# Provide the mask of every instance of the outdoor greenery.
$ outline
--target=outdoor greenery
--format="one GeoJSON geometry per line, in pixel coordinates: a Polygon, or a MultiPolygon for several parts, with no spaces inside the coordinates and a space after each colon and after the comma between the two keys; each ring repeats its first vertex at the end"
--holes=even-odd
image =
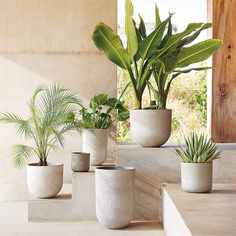
{"type": "Polygon", "coordinates": [[[187,137],[185,137],[185,141],[186,147],[184,147],[181,145],[179,145],[179,149],[175,150],[177,156],[180,160],[181,161],[187,163],[207,163],[211,162],[216,159],[219,159],[221,154],[221,150],[220,152],[215,145],[212,141],[212,140],[208,139],[206,135],[204,134],[197,135],[196,133],[193,133],[187,137]]]}
{"type": "Polygon", "coordinates": [[[88,108],[87,108],[83,106],[82,107],[79,111],[79,113],[80,117],[78,119],[75,114],[71,114],[70,116],[71,120],[75,125],[78,123],[80,127],[80,122],[82,122],[84,128],[91,129],[106,129],[110,127],[113,122],[118,121],[124,121],[129,118],[129,112],[124,106],[123,102],[115,98],[108,98],[108,94],[100,94],[95,96],[90,100],[88,108]]]}
{"type": "Polygon", "coordinates": [[[111,61],[121,68],[127,71],[129,82],[124,85],[124,92],[131,84],[133,90],[132,97],[134,100],[134,107],[141,110],[143,106],[143,96],[146,86],[150,94],[149,108],[156,109],[165,109],[170,87],[174,79],[183,74],[193,71],[197,71],[209,69],[209,67],[197,67],[189,68],[190,65],[196,63],[206,60],[222,45],[222,41],[217,39],[208,39],[196,44],[192,44],[198,37],[202,31],[211,27],[211,23],[190,23],[184,31],[179,33],[174,33],[171,19],[173,14],[170,14],[168,18],[161,22],[158,8],[155,6],[156,25],[155,29],[147,36],[145,24],[141,16],[140,17],[139,27],[133,19],[133,6],[131,0],[126,0],[125,11],[126,9],[125,25],[125,29],[127,41],[127,47],[125,48],[120,38],[109,26],[104,23],[99,23],[95,28],[93,35],[93,40],[98,49],[104,52],[111,61]],[[156,101],[156,105],[150,106],[153,97],[156,101]],[[151,75],[154,75],[151,81],[151,75]]]}
{"type": "Polygon", "coordinates": [[[14,145],[12,149],[13,165],[17,167],[22,167],[34,155],[38,157],[40,166],[46,166],[48,156],[51,150],[55,150],[59,145],[63,146],[65,134],[70,131],[81,131],[82,127],[82,123],[77,123],[76,127],[69,119],[71,114],[77,111],[77,106],[81,106],[81,101],[77,93],[67,89],[65,89],[58,85],[53,85],[48,87],[44,85],[40,85],[34,92],[28,104],[29,110],[29,117],[25,119],[16,114],[7,112],[1,114],[0,118],[0,122],[14,124],[17,129],[17,134],[24,137],[27,140],[31,140],[34,142],[34,146],[19,144],[14,145]]]}

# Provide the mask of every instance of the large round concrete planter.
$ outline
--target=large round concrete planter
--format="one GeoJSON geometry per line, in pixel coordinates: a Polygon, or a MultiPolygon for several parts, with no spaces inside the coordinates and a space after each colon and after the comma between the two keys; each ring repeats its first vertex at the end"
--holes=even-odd
{"type": "Polygon", "coordinates": [[[131,132],[132,135],[136,142],[140,145],[146,147],[158,147],[162,145],[169,139],[171,132],[171,122],[172,110],[168,109],[162,109],[160,110],[133,110],[130,112],[131,132]]]}
{"type": "Polygon", "coordinates": [[[97,167],[96,170],[95,180],[96,184],[96,215],[99,222],[101,224],[108,228],[114,229],[123,228],[129,224],[133,217],[133,210],[134,188],[134,179],[135,169],[131,167],[97,167]]]}
{"type": "Polygon", "coordinates": [[[48,166],[38,166],[38,163],[31,163],[33,164],[28,164],[27,169],[27,181],[29,192],[34,196],[38,198],[51,198],[57,195],[60,191],[62,187],[63,183],[63,164],[54,165],[52,164],[48,164],[48,166]]]}
{"type": "Polygon", "coordinates": [[[108,132],[108,129],[88,129],[84,131],[82,135],[83,139],[83,152],[91,153],[90,154],[90,165],[95,166],[103,164],[105,162],[107,155],[108,132]]]}
{"type": "Polygon", "coordinates": [[[199,193],[210,192],[212,188],[212,168],[213,164],[211,163],[183,163],[182,161],[181,166],[181,181],[182,189],[187,192],[199,193]]]}

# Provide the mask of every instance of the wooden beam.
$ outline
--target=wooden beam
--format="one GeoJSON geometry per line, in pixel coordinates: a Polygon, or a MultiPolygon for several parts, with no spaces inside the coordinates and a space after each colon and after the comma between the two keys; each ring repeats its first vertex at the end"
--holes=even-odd
{"type": "Polygon", "coordinates": [[[236,29],[235,31],[236,23],[236,0],[212,0],[212,9],[213,31],[213,38],[218,38],[223,39],[223,45],[213,57],[213,65],[214,69],[212,73],[212,104],[211,127],[211,135],[214,141],[223,143],[230,142],[236,142],[236,29]]]}

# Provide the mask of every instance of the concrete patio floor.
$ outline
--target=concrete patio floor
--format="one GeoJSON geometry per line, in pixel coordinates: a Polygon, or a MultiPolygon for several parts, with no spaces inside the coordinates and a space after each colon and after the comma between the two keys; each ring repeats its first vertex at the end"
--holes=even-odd
{"type": "Polygon", "coordinates": [[[88,235],[105,236],[107,235],[112,236],[120,235],[124,236],[126,235],[139,236],[164,236],[163,228],[160,222],[134,222],[128,227],[124,229],[120,230],[109,230],[102,226],[96,221],[67,222],[60,222],[34,223],[28,223],[27,210],[27,202],[0,202],[0,236],[55,236],[84,236],[88,235]]]}

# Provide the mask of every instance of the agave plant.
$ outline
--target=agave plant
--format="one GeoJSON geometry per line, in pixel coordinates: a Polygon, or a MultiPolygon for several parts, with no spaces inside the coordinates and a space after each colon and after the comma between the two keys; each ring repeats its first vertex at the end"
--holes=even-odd
{"type": "Polygon", "coordinates": [[[77,105],[81,105],[80,99],[77,93],[67,89],[65,89],[58,85],[54,85],[49,87],[41,84],[34,92],[28,104],[29,110],[29,117],[25,119],[16,114],[7,112],[1,114],[0,118],[0,122],[9,123],[16,125],[17,133],[27,139],[33,140],[34,146],[19,144],[14,145],[12,149],[13,165],[17,167],[22,167],[34,155],[38,157],[40,166],[46,166],[48,156],[51,150],[55,150],[59,145],[63,146],[64,142],[64,135],[69,131],[78,130],[76,131],[81,131],[82,127],[82,123],[77,122],[76,126],[69,119],[71,113],[76,112],[77,108],[77,105]]]}
{"type": "Polygon", "coordinates": [[[217,39],[209,39],[187,47],[191,43],[197,38],[202,31],[211,27],[210,23],[190,23],[184,31],[179,33],[173,34],[173,26],[171,20],[173,14],[170,14],[168,18],[161,22],[158,9],[155,5],[156,28],[147,36],[145,24],[141,16],[139,25],[138,27],[133,18],[133,6],[131,0],[126,0],[125,8],[126,12],[125,21],[125,31],[127,39],[127,47],[124,46],[119,36],[115,34],[113,30],[109,26],[104,23],[98,23],[94,31],[92,38],[98,49],[104,52],[107,57],[115,64],[128,72],[130,82],[125,86],[124,91],[131,83],[135,94],[135,109],[142,109],[142,99],[145,88],[148,85],[150,91],[152,91],[157,102],[156,108],[162,109],[166,108],[166,101],[172,81],[181,74],[196,70],[196,71],[209,69],[209,67],[200,67],[188,68],[189,65],[206,60],[222,45],[222,41],[217,39]],[[150,78],[153,73],[155,84],[151,83],[150,78]],[[187,69],[180,69],[187,67],[187,69]]]}
{"type": "Polygon", "coordinates": [[[221,154],[221,150],[220,152],[210,138],[209,140],[206,135],[203,134],[199,135],[195,134],[197,133],[192,133],[189,137],[185,137],[185,140],[186,148],[182,147],[184,146],[179,145],[180,149],[176,149],[175,151],[180,161],[187,163],[207,163],[211,162],[216,159],[219,159],[221,154]]]}

